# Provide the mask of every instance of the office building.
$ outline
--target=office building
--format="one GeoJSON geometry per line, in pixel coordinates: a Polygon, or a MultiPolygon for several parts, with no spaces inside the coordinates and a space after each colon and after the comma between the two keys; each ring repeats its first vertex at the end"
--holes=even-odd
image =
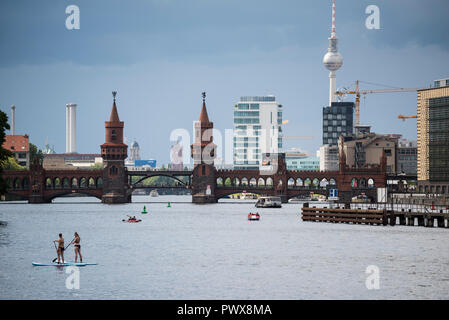
{"type": "Polygon", "coordinates": [[[417,138],[418,136],[417,145],[418,157],[417,173],[419,190],[431,193],[447,193],[449,186],[449,82],[447,78],[442,80],[435,80],[433,88],[424,89],[418,90],[417,138]]]}
{"type": "Polygon", "coordinates": [[[261,164],[261,159],[262,153],[278,153],[282,147],[282,105],[278,104],[274,96],[271,95],[267,96],[253,96],[241,97],[240,101],[234,106],[234,134],[233,139],[234,155],[233,162],[235,170],[254,169],[258,169],[261,164]]]}
{"type": "Polygon", "coordinates": [[[319,157],[313,156],[309,156],[305,153],[297,149],[292,149],[285,152],[285,159],[287,170],[311,171],[319,171],[320,162],[319,157]]]}
{"type": "Polygon", "coordinates": [[[332,102],[331,106],[323,108],[323,145],[327,144],[330,145],[338,145],[339,135],[349,135],[353,133],[353,118],[354,102],[332,102]]]}
{"type": "Polygon", "coordinates": [[[404,139],[400,139],[398,142],[397,157],[397,173],[403,173],[413,175],[417,175],[417,141],[413,141],[404,139]]]}

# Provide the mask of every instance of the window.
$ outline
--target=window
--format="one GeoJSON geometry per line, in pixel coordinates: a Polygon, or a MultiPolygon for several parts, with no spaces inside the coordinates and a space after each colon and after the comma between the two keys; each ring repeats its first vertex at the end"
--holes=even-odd
{"type": "Polygon", "coordinates": [[[384,149],[384,151],[386,155],[387,156],[391,156],[392,154],[391,149],[384,149]]]}

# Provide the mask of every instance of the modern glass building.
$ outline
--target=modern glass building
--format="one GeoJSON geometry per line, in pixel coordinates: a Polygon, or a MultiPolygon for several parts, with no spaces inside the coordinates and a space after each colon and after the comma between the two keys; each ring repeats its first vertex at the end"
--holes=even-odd
{"type": "Polygon", "coordinates": [[[353,133],[353,118],[354,102],[332,102],[331,106],[325,107],[323,109],[323,145],[338,145],[338,140],[340,135],[345,135],[353,133]]]}
{"type": "Polygon", "coordinates": [[[233,139],[234,155],[233,159],[234,169],[240,170],[253,169],[258,169],[261,164],[261,157],[262,153],[278,153],[282,146],[282,105],[277,103],[275,97],[271,96],[249,96],[241,97],[239,102],[234,107],[234,134],[233,139]]]}
{"type": "Polygon", "coordinates": [[[436,80],[433,88],[422,89],[418,91],[417,138],[417,150],[418,156],[417,171],[419,191],[428,193],[445,194],[449,194],[449,82],[440,80],[436,80]]]}

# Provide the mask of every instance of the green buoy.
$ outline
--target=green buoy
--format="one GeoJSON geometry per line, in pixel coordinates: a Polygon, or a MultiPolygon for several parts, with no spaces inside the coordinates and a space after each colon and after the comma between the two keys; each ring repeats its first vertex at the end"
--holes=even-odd
{"type": "Polygon", "coordinates": [[[167,207],[171,207],[171,203],[169,201],[167,207]]]}
{"type": "Polygon", "coordinates": [[[144,206],[143,211],[140,213],[144,214],[147,214],[146,206],[144,206]]]}

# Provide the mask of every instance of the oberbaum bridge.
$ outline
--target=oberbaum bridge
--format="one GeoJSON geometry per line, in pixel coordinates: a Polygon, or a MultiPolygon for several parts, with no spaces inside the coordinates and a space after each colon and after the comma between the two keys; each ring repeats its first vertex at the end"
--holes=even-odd
{"type": "Polygon", "coordinates": [[[124,122],[119,119],[114,91],[112,109],[109,120],[105,122],[105,141],[101,146],[104,169],[46,170],[39,161],[34,161],[28,170],[4,171],[2,176],[9,184],[8,195],[26,200],[30,203],[49,203],[56,197],[78,193],[95,197],[108,204],[130,203],[132,192],[140,188],[162,188],[159,186],[143,185],[142,181],[151,177],[162,176],[170,177],[178,182],[174,188],[187,188],[191,190],[193,204],[217,203],[219,199],[231,194],[244,192],[270,196],[280,196],[283,203],[294,197],[308,195],[312,192],[318,194],[328,195],[330,189],[337,189],[340,202],[349,203],[354,196],[364,194],[373,199],[377,198],[377,188],[387,188],[386,157],[384,153],[380,160],[380,165],[371,165],[361,168],[350,168],[346,163],[345,154],[340,150],[339,171],[298,171],[286,169],[284,154],[271,155],[271,165],[273,169],[269,173],[257,170],[218,170],[213,163],[216,151],[212,133],[213,123],[209,121],[205,100],[205,93],[203,93],[203,103],[199,120],[194,124],[195,140],[191,147],[191,152],[194,163],[193,170],[171,171],[128,171],[125,165],[128,147],[123,141],[124,122]]]}

